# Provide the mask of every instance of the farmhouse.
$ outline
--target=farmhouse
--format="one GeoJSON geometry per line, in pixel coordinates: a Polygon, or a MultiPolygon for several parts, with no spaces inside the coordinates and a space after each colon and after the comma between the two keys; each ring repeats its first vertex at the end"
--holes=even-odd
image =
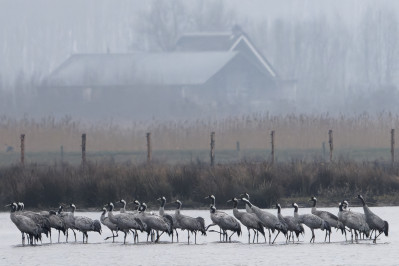
{"type": "Polygon", "coordinates": [[[198,33],[184,34],[177,40],[175,50],[171,52],[137,52],[122,54],[109,53],[99,54],[73,54],[47,77],[44,84],[49,95],[62,97],[62,102],[56,100],[58,109],[63,105],[66,109],[69,103],[80,104],[86,110],[91,107],[110,107],[118,113],[144,112],[151,108],[151,115],[183,113],[187,114],[209,110],[223,110],[228,111],[241,109],[251,111],[260,109],[267,110],[270,104],[282,99],[291,100],[295,97],[293,86],[287,82],[282,81],[277,72],[250,40],[246,34],[236,28],[233,32],[221,33],[198,33]]]}

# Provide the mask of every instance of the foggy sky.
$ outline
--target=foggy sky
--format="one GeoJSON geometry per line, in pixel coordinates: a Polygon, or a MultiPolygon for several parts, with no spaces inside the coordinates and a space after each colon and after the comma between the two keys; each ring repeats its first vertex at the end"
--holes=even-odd
{"type": "MultiPolygon", "coordinates": [[[[0,0],[0,90],[5,91],[13,90],[16,80],[22,75],[30,77],[36,75],[38,80],[47,75],[73,53],[102,53],[109,51],[116,53],[132,52],[132,44],[141,40],[136,27],[141,27],[137,20],[138,14],[149,8],[149,1],[127,0],[34,0],[0,0]]],[[[359,33],[367,10],[374,10],[381,8],[393,11],[396,15],[399,10],[399,1],[347,0],[286,0],[282,1],[266,0],[253,0],[249,1],[231,0],[224,0],[225,7],[233,9],[236,15],[234,22],[243,26],[257,44],[263,42],[260,48],[271,62],[285,78],[305,79],[310,78],[299,74],[285,63],[280,54],[276,54],[278,46],[270,36],[265,37],[263,33],[256,35],[262,25],[271,28],[279,21],[297,23],[303,21],[311,21],[316,18],[325,18],[326,22],[332,31],[340,31],[335,25],[342,26],[342,22],[347,31],[355,36],[359,33]]],[[[345,61],[346,67],[341,75],[344,79],[341,84],[335,84],[323,94],[334,94],[338,85],[341,93],[347,93],[354,88],[351,83],[365,83],[356,79],[358,74],[352,71],[363,63],[350,58],[345,61]]],[[[319,92],[317,82],[313,82],[310,87],[306,84],[308,90],[314,97],[313,101],[320,101],[313,92],[319,92]]],[[[189,6],[197,1],[191,0],[184,3],[189,6]]],[[[345,51],[345,43],[341,43],[343,54],[345,51]]],[[[397,79],[396,74],[390,80],[397,79]]],[[[398,73],[395,66],[393,73],[398,73]]],[[[377,104],[384,104],[383,100],[377,104]]]]}

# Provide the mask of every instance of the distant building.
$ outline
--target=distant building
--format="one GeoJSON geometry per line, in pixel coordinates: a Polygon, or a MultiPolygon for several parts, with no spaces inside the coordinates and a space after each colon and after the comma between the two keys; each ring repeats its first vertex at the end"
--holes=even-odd
{"type": "Polygon", "coordinates": [[[295,84],[281,79],[276,71],[245,34],[236,26],[231,33],[194,33],[182,35],[177,41],[175,50],[171,52],[137,52],[122,54],[105,53],[101,54],[74,54],[47,77],[44,83],[47,93],[55,97],[59,96],[62,102],[58,102],[57,107],[63,104],[67,108],[70,101],[76,104],[81,103],[83,108],[109,105],[110,108],[117,108],[116,113],[144,112],[149,111],[151,115],[158,114],[187,112],[187,114],[209,110],[234,110],[238,108],[251,110],[268,109],[268,105],[281,100],[293,100],[295,96],[295,84]]]}

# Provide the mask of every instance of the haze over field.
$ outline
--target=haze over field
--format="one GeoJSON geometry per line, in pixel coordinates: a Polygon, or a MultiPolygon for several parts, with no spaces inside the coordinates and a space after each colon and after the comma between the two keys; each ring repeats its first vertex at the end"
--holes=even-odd
{"type": "Polygon", "coordinates": [[[168,116],[165,111],[174,106],[168,100],[147,104],[142,112],[108,111],[119,104],[109,96],[110,104],[103,113],[99,105],[89,115],[69,102],[63,110],[59,109],[57,104],[48,107],[48,91],[43,90],[43,80],[72,54],[93,53],[129,53],[137,51],[162,52],[172,50],[178,37],[187,32],[229,32],[234,25],[239,25],[274,68],[283,80],[289,80],[295,82],[295,89],[288,93],[290,100],[253,107],[240,103],[239,107],[226,108],[220,115],[258,112],[287,113],[327,112],[335,114],[373,113],[383,111],[398,112],[398,91],[399,33],[397,13],[399,6],[398,1],[319,1],[315,0],[301,1],[294,0],[282,1],[134,1],[122,0],[117,2],[108,0],[62,1],[40,0],[36,1],[20,0],[14,1],[0,0],[0,89],[1,97],[0,112],[11,116],[26,114],[33,116],[54,115],[58,117],[70,114],[77,118],[88,116],[92,118],[119,117],[146,119],[153,117],[170,118],[194,118],[205,116],[218,117],[218,109],[193,108],[191,104],[168,116]]]}

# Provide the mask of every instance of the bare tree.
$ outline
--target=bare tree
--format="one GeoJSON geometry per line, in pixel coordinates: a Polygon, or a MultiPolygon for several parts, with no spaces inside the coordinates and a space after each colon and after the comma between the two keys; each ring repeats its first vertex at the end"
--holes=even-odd
{"type": "Polygon", "coordinates": [[[169,51],[173,50],[177,39],[182,33],[196,31],[217,31],[230,29],[234,21],[234,12],[226,8],[223,2],[219,0],[213,1],[207,0],[203,0],[196,2],[192,5],[193,2],[178,0],[171,1],[159,0],[152,0],[145,11],[138,14],[137,28],[138,34],[141,38],[138,38],[136,42],[132,44],[132,49],[148,50],[169,51]]]}

